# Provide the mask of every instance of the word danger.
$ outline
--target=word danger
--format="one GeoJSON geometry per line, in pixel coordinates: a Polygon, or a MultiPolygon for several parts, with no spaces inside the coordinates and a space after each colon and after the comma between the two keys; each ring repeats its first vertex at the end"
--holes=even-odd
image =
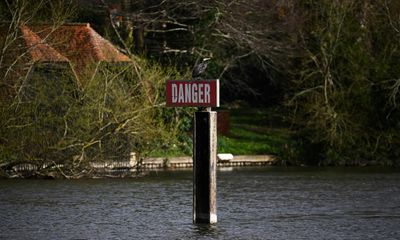
{"type": "Polygon", "coordinates": [[[186,85],[180,84],[172,84],[172,103],[210,103],[210,86],[209,84],[205,84],[199,83],[198,84],[194,83],[195,84],[184,84],[186,85]]]}
{"type": "Polygon", "coordinates": [[[219,106],[219,84],[218,80],[210,80],[206,81],[167,81],[167,106],[219,106]]]}

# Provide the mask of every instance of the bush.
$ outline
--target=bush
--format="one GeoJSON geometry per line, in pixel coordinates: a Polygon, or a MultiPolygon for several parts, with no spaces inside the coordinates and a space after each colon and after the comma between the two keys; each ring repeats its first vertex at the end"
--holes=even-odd
{"type": "Polygon", "coordinates": [[[137,157],[143,157],[159,146],[168,146],[179,142],[180,132],[185,131],[188,125],[186,118],[178,113],[171,122],[164,106],[162,96],[165,79],[172,77],[173,71],[168,73],[157,66],[141,60],[136,62],[118,66],[100,63],[95,67],[96,71],[84,86],[79,87],[69,67],[62,67],[55,65],[34,65],[34,69],[29,78],[21,82],[19,93],[8,102],[1,102],[0,109],[2,113],[1,117],[0,146],[1,152],[0,163],[7,164],[14,164],[18,162],[31,162],[40,168],[44,166],[59,166],[65,176],[70,176],[90,167],[89,163],[94,161],[129,160],[130,152],[136,152],[137,157]],[[140,65],[141,73],[136,71],[140,65]]]}
{"type": "Polygon", "coordinates": [[[381,164],[393,164],[399,157],[396,150],[399,146],[399,109],[397,104],[394,100],[398,94],[397,81],[399,74],[399,35],[393,22],[396,17],[390,14],[398,14],[399,4],[388,1],[368,1],[356,2],[348,0],[344,1],[324,1],[304,1],[302,7],[307,10],[306,20],[301,32],[303,52],[296,61],[295,77],[288,87],[291,91],[291,96],[287,102],[288,106],[294,110],[291,119],[301,139],[310,146],[316,145],[321,147],[314,147],[310,148],[321,152],[320,157],[316,164],[365,164],[369,162],[378,160],[381,164]]]}

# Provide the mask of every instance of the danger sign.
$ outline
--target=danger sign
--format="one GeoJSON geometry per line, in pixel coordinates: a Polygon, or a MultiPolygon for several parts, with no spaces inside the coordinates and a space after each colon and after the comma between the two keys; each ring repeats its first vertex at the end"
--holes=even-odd
{"type": "Polygon", "coordinates": [[[194,106],[211,107],[219,107],[219,79],[215,80],[211,80],[189,81],[178,81],[174,80],[170,81],[167,81],[166,90],[166,102],[167,106],[172,107],[194,106]]]}

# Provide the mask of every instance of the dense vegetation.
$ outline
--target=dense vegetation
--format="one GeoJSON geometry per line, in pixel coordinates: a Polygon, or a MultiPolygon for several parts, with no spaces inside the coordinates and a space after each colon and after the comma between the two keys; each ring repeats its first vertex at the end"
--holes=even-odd
{"type": "Polygon", "coordinates": [[[0,27],[6,34],[2,35],[1,42],[0,74],[1,78],[0,127],[0,168],[10,170],[14,167],[29,164],[30,168],[36,171],[32,174],[47,176],[56,172],[67,178],[90,174],[93,162],[116,161],[129,161],[132,151],[139,160],[159,147],[173,145],[187,150],[187,141],[179,141],[179,134],[185,127],[180,118],[180,111],[170,111],[164,107],[164,83],[167,79],[180,78],[180,74],[173,68],[162,68],[156,64],[130,54],[132,62],[116,63],[95,62],[86,66],[89,75],[83,75],[88,79],[78,79],[70,64],[35,61],[30,57],[29,46],[25,48],[20,26],[42,22],[42,17],[59,10],[59,14],[50,17],[46,22],[56,28],[69,18],[74,17],[74,7],[61,1],[57,4],[53,1],[17,1],[12,3],[8,2],[1,9],[1,21],[5,23],[0,27]]]}
{"type": "MultiPolygon", "coordinates": [[[[188,63],[194,63],[195,57],[213,56],[213,63],[209,70],[209,77],[218,76],[222,81],[222,99],[227,102],[240,99],[262,107],[281,106],[281,119],[290,125],[293,133],[291,139],[281,146],[281,157],[293,164],[316,164],[351,165],[378,164],[393,165],[398,163],[399,154],[398,103],[400,4],[394,0],[364,1],[360,2],[350,0],[332,1],[326,0],[276,1],[191,1],[183,3],[172,1],[137,1],[123,4],[120,12],[123,17],[134,17],[132,30],[136,35],[125,34],[134,51],[168,65],[172,64],[183,70],[188,63]],[[153,42],[164,43],[164,49],[153,42]],[[139,45],[138,38],[143,40],[139,45]]],[[[126,33],[123,23],[119,30],[126,33]]]]}
{"type": "Polygon", "coordinates": [[[400,44],[399,39],[399,1],[305,1],[301,6],[304,12],[304,22],[300,32],[299,46],[301,46],[300,53],[294,61],[294,72],[287,85],[290,90],[289,101],[286,102],[292,111],[290,116],[297,132],[295,147],[302,158],[295,156],[298,160],[302,160],[312,164],[357,164],[377,163],[390,165],[399,163],[399,150],[400,146],[398,93],[400,44]]]}
{"type": "MultiPolygon", "coordinates": [[[[56,27],[67,21],[89,22],[99,32],[108,38],[132,59],[132,63],[117,68],[104,64],[99,65],[86,87],[77,86],[66,71],[58,69],[53,73],[45,66],[31,62],[24,66],[35,66],[36,70],[28,84],[23,76],[13,75],[19,64],[5,61],[10,44],[1,43],[0,77],[3,90],[0,105],[0,164],[4,165],[22,161],[32,162],[40,166],[64,166],[65,175],[72,175],[86,168],[91,161],[127,158],[132,151],[144,155],[167,150],[181,154],[191,154],[190,130],[192,109],[166,109],[163,105],[165,79],[189,78],[191,67],[203,57],[213,57],[206,77],[222,79],[222,102],[227,103],[240,99],[260,108],[274,108],[279,120],[288,130],[257,129],[255,134],[247,131],[256,129],[244,123],[238,123],[239,115],[232,115],[235,122],[231,137],[221,137],[219,145],[221,150],[241,153],[240,148],[247,153],[246,143],[234,136],[247,136],[259,140],[257,153],[273,153],[292,164],[345,165],[383,164],[398,165],[400,156],[399,93],[400,79],[400,2],[392,0],[377,0],[357,1],[349,0],[225,1],[201,0],[183,1],[170,0],[164,1],[37,1],[22,0],[0,2],[0,21],[10,23],[6,39],[18,38],[16,29],[20,24],[51,23],[56,27]],[[42,82],[41,72],[57,75],[58,82],[42,82]]],[[[260,121],[267,121],[270,111],[248,111],[260,121]]]]}

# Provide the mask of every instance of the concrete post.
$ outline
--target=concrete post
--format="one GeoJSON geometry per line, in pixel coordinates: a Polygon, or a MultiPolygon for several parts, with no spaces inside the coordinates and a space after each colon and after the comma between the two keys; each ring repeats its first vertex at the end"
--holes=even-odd
{"type": "Polygon", "coordinates": [[[193,159],[193,223],[217,223],[216,185],[216,176],[217,154],[217,113],[211,111],[195,112],[195,119],[194,134],[193,138],[194,142],[193,159]]]}

